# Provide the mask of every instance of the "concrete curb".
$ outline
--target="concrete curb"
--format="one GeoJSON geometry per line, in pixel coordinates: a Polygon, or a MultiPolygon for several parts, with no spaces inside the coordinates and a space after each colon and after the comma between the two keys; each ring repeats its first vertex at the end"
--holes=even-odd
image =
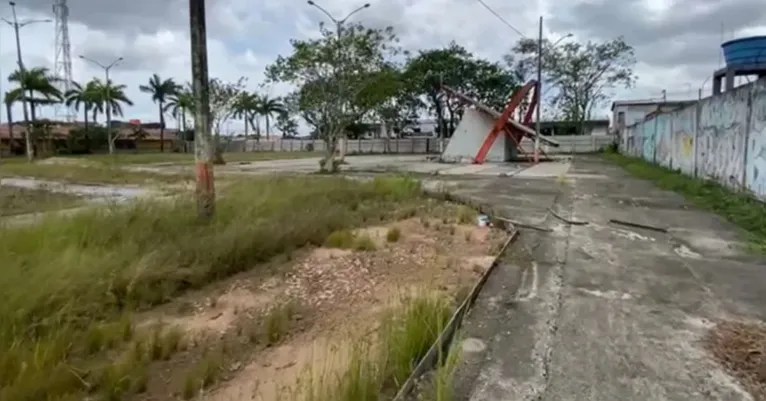
{"type": "MultiPolygon", "coordinates": [[[[438,356],[446,354],[458,329],[461,325],[466,314],[476,301],[480,292],[490,275],[499,263],[500,258],[511,244],[515,242],[519,235],[518,229],[508,229],[511,233],[510,237],[505,242],[490,267],[478,280],[467,297],[453,314],[444,329],[439,335],[428,351],[417,364],[410,375],[400,388],[393,400],[394,401],[404,401],[414,387],[418,378],[438,363],[438,356]]],[[[507,229],[504,223],[500,223],[502,227],[507,229]]]]}

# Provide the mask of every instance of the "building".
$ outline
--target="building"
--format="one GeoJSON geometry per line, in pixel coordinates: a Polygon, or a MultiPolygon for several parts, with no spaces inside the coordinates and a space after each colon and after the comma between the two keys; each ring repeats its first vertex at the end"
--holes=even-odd
{"type": "Polygon", "coordinates": [[[678,109],[697,102],[697,100],[686,100],[672,101],[650,100],[634,100],[614,101],[611,106],[612,118],[612,131],[619,134],[624,128],[643,121],[647,115],[657,112],[666,112],[678,109]]]}
{"type": "MultiPolygon", "coordinates": [[[[142,126],[132,126],[128,124],[112,127],[112,135],[118,135],[114,145],[118,150],[133,151],[159,151],[162,142],[165,150],[170,151],[178,147],[178,130],[166,128],[161,142],[160,130],[156,128],[146,128],[142,126]]],[[[45,153],[72,152],[79,153],[71,148],[73,143],[70,131],[84,128],[84,122],[67,123],[51,121],[46,129],[48,134],[43,138],[38,138],[34,144],[37,153],[45,153]]],[[[0,124],[0,155],[23,155],[26,149],[25,140],[26,127],[24,123],[18,122],[12,125],[13,140],[11,140],[11,127],[6,123],[0,124]]],[[[92,151],[104,151],[108,148],[107,143],[99,144],[98,149],[92,151]]],[[[98,126],[100,130],[104,130],[104,126],[98,126]]]]}

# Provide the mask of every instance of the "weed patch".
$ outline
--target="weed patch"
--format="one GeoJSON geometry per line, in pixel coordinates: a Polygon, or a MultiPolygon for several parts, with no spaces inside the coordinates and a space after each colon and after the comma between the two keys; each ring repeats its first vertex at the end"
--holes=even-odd
{"type": "Polygon", "coordinates": [[[144,184],[181,183],[185,180],[189,180],[193,178],[190,174],[182,175],[162,174],[143,172],[130,171],[108,164],[89,166],[71,164],[15,163],[10,163],[0,166],[0,177],[30,177],[49,180],[76,183],[111,184],[144,184]]]}
{"type": "Polygon", "coordinates": [[[602,157],[620,166],[635,177],[651,181],[656,185],[661,188],[677,192],[696,205],[720,215],[741,228],[745,231],[752,250],[762,253],[766,253],[766,205],[747,194],[735,192],[715,182],[692,178],[660,166],[654,165],[637,158],[628,157],[614,153],[604,153],[602,157]]]}
{"type": "MultiPolygon", "coordinates": [[[[82,384],[71,371],[82,371],[81,378],[94,375],[91,364],[82,362],[84,357],[118,347],[134,336],[129,322],[121,323],[126,315],[167,301],[185,291],[257,266],[277,256],[307,245],[321,245],[334,231],[351,229],[371,219],[384,220],[393,216],[399,207],[409,207],[422,201],[418,185],[408,180],[392,178],[363,183],[336,178],[264,178],[238,183],[229,188],[226,197],[218,200],[216,217],[206,224],[196,219],[193,199],[180,199],[174,202],[140,203],[119,207],[94,209],[69,217],[50,217],[35,225],[0,228],[0,258],[5,266],[0,273],[0,292],[5,297],[0,306],[0,399],[48,399],[73,395],[94,390],[82,384]]],[[[142,341],[130,352],[151,360],[165,360],[184,343],[167,331],[142,341]]],[[[115,392],[133,391],[130,385],[115,392]]],[[[275,336],[282,331],[276,323],[275,336]]]]}
{"type": "Polygon", "coordinates": [[[33,189],[6,187],[0,186],[0,217],[15,215],[19,214],[41,212],[63,209],[77,206],[83,203],[83,199],[75,195],[60,193],[56,193],[40,189],[33,189]]]}
{"type": "Polygon", "coordinates": [[[298,401],[376,401],[389,399],[408,377],[418,362],[426,353],[445,326],[452,312],[452,304],[443,298],[432,296],[418,296],[404,300],[403,304],[390,310],[382,319],[380,327],[374,340],[362,340],[352,346],[345,367],[340,373],[321,371],[324,367],[312,367],[306,374],[307,379],[299,381],[294,399],[298,401]]]}

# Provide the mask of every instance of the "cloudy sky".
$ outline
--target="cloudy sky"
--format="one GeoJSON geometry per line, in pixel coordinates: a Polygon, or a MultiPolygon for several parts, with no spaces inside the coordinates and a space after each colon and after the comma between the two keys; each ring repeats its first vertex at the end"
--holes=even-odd
{"type": "MultiPolygon", "coordinates": [[[[720,63],[720,39],[766,33],[766,15],[763,11],[763,0],[548,0],[526,1],[484,0],[488,5],[526,36],[536,36],[538,15],[545,18],[545,35],[553,41],[571,32],[574,40],[608,40],[622,34],[637,51],[638,86],[630,91],[619,91],[616,96],[622,98],[660,97],[664,88],[672,98],[696,97],[698,89],[704,84],[706,93],[711,90],[708,78],[720,63]]],[[[71,45],[74,79],[82,82],[104,72],[78,58],[81,54],[106,64],[120,56],[125,60],[113,69],[113,79],[128,86],[128,95],[136,104],[125,117],[151,121],[158,119],[156,107],[138,88],[154,73],[183,82],[190,79],[188,28],[188,0],[69,0],[71,45]]],[[[246,75],[253,89],[262,81],[264,67],[278,55],[289,52],[289,39],[316,35],[318,23],[326,17],[303,0],[207,0],[210,75],[230,81],[246,75]]],[[[475,0],[369,0],[372,6],[355,15],[353,19],[376,26],[393,25],[406,48],[412,50],[443,46],[454,40],[479,56],[498,60],[520,36],[475,0]]],[[[25,26],[20,33],[25,65],[54,67],[54,23],[38,23],[25,26]]],[[[15,46],[12,27],[0,25],[0,75],[6,77],[15,67],[15,46]]],[[[16,0],[20,20],[52,18],[52,0],[16,0]]],[[[363,0],[316,0],[338,18],[362,4],[363,0]]],[[[0,15],[8,19],[12,16],[10,6],[5,3],[0,6],[0,15]]],[[[284,85],[265,89],[275,96],[288,90],[284,85]]],[[[10,84],[3,78],[2,91],[8,90],[10,84]]],[[[52,109],[44,113],[51,117],[54,113],[52,109]]]]}

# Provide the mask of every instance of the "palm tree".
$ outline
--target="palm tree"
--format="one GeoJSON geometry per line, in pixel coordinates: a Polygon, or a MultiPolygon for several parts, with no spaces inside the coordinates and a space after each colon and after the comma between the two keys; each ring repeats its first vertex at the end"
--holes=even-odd
{"type": "MultiPolygon", "coordinates": [[[[235,118],[244,120],[245,126],[245,150],[247,146],[248,132],[248,125],[254,129],[255,129],[254,120],[261,107],[260,98],[256,93],[243,92],[238,95],[233,107],[233,117],[235,118]]],[[[256,139],[260,137],[260,132],[256,131],[256,139]]]]}
{"type": "Polygon", "coordinates": [[[257,113],[265,117],[266,129],[266,135],[268,141],[270,134],[270,117],[274,114],[280,114],[286,112],[286,107],[279,98],[269,98],[268,95],[265,95],[260,98],[259,107],[257,113]]]}
{"type": "Polygon", "coordinates": [[[186,121],[187,112],[193,115],[194,101],[190,88],[184,87],[169,97],[165,106],[165,112],[169,112],[171,116],[181,122],[180,126],[181,130],[185,132],[187,130],[186,121]]]}
{"type": "Polygon", "coordinates": [[[94,106],[97,101],[97,93],[94,93],[94,81],[91,81],[84,86],[77,82],[71,82],[72,88],[64,94],[64,102],[67,107],[73,107],[78,113],[82,107],[85,130],[88,131],[89,121],[89,115],[94,106]]]}
{"type": "Polygon", "coordinates": [[[13,153],[14,132],[13,121],[12,108],[14,103],[19,100],[20,93],[18,92],[13,96],[10,92],[6,92],[4,98],[5,105],[7,117],[8,126],[9,130],[9,152],[13,153]]]}
{"type": "Polygon", "coordinates": [[[154,74],[149,80],[148,85],[140,85],[139,89],[143,92],[151,94],[153,102],[157,103],[159,108],[160,124],[160,151],[164,153],[164,137],[165,121],[164,117],[165,109],[164,105],[168,98],[176,93],[180,90],[180,86],[172,79],[168,79],[162,80],[158,74],[154,74]]]}
{"type": "Polygon", "coordinates": [[[110,154],[114,153],[114,142],[118,136],[111,137],[111,119],[112,115],[121,116],[123,115],[122,103],[131,107],[134,103],[126,96],[125,92],[126,86],[121,84],[115,84],[110,80],[106,82],[95,79],[85,87],[86,91],[93,90],[93,105],[94,123],[96,120],[97,113],[104,113],[106,118],[106,124],[109,152],[110,154]],[[93,89],[87,89],[89,85],[93,89]]]}
{"type": "Polygon", "coordinates": [[[40,106],[53,104],[61,102],[63,98],[62,94],[54,84],[56,78],[50,75],[47,68],[43,67],[36,67],[23,72],[16,70],[10,75],[8,79],[11,83],[16,83],[20,86],[8,93],[19,98],[22,86],[28,93],[27,100],[30,106],[30,114],[32,122],[36,121],[36,108],[40,106]],[[14,94],[14,92],[19,92],[19,94],[14,94]]]}

